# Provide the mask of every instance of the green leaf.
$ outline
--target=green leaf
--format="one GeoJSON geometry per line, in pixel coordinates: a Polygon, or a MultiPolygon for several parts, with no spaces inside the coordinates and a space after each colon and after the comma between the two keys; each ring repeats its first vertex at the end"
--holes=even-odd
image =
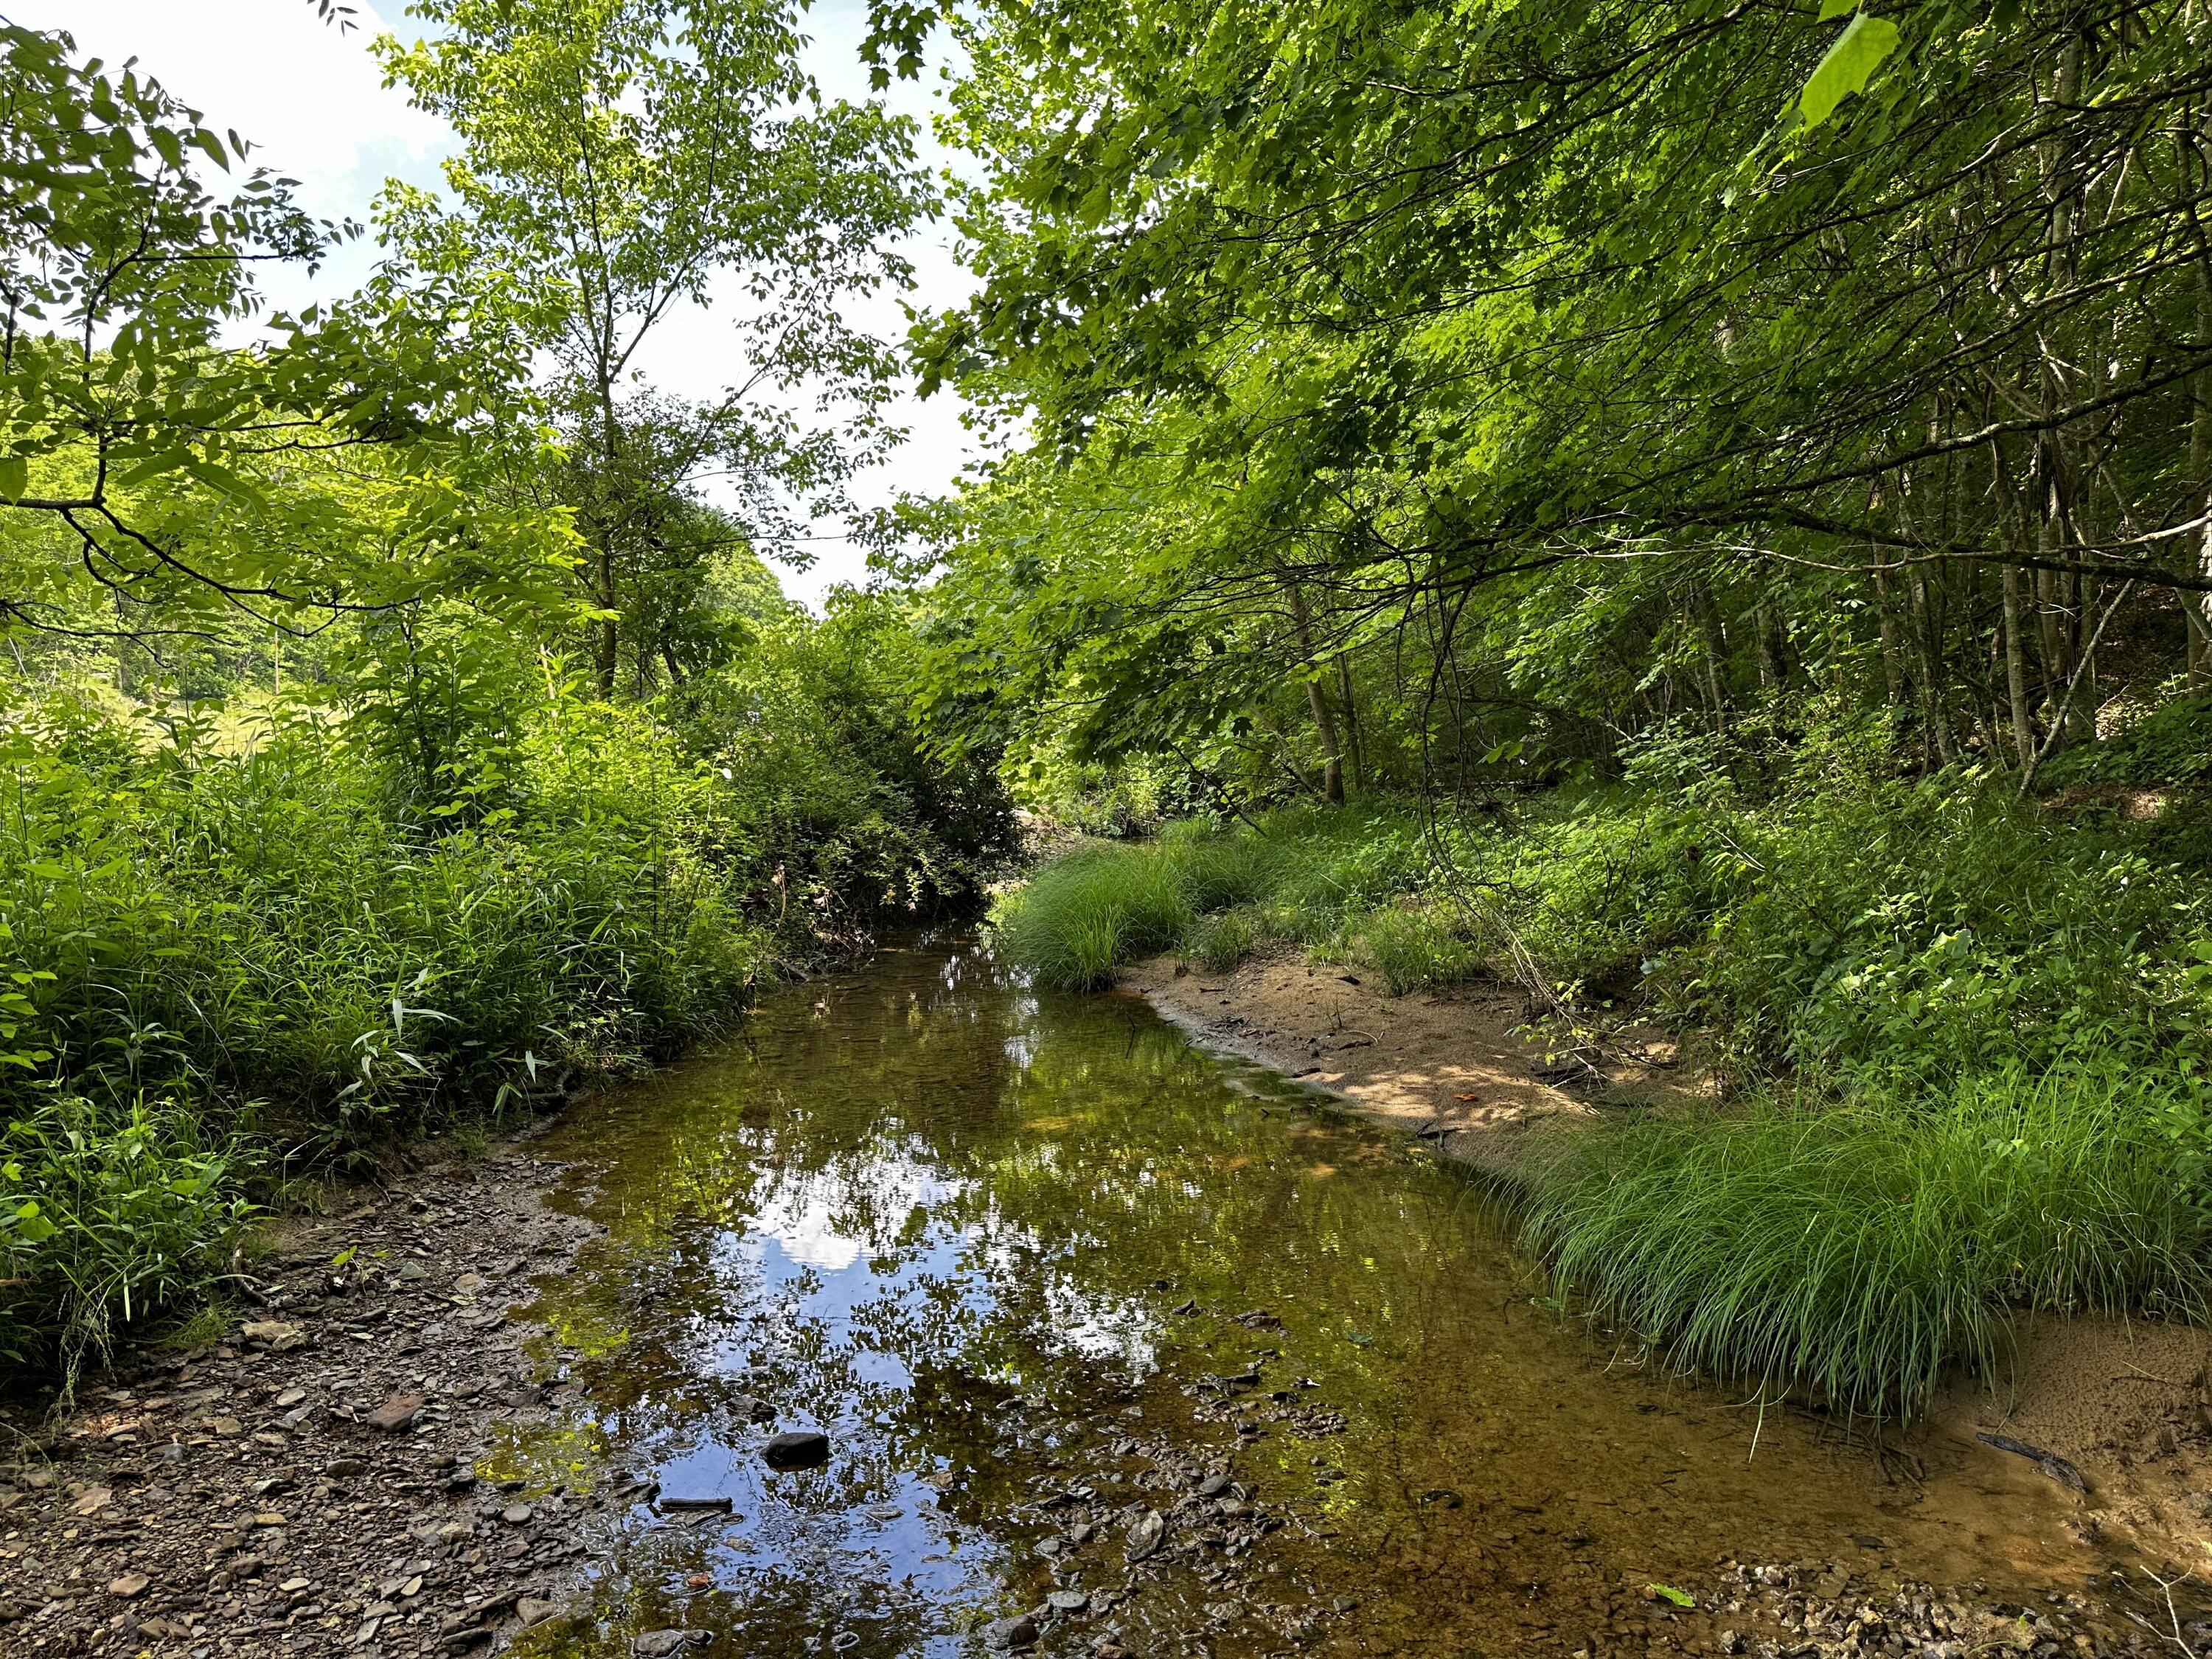
{"type": "Polygon", "coordinates": [[[28,491],[27,461],[21,455],[0,456],[0,498],[13,500],[19,498],[28,491]]]}
{"type": "Polygon", "coordinates": [[[1861,13],[1856,15],[1809,77],[1801,95],[1800,105],[1807,129],[1816,127],[1826,120],[1845,97],[1862,92],[1875,72],[1895,48],[1900,35],[1896,26],[1887,20],[1861,13]]]}
{"type": "Polygon", "coordinates": [[[1818,21],[1826,22],[1856,9],[1861,0],[1823,0],[1818,16],[1818,21]]]}
{"type": "Polygon", "coordinates": [[[1693,1596],[1681,1589],[1664,1584],[1654,1583],[1647,1587],[1654,1595],[1680,1607],[1692,1608],[1696,1605],[1693,1596]]]}

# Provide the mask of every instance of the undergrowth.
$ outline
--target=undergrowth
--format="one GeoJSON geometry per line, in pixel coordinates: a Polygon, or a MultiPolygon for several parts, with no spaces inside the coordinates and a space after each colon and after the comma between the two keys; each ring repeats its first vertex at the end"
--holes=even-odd
{"type": "Polygon", "coordinates": [[[1425,821],[1407,804],[1278,812],[1236,830],[1178,825],[1153,842],[1081,850],[1000,903],[1000,948],[1053,985],[1095,988],[1133,955],[1171,949],[1216,972],[1271,941],[1372,969],[1393,994],[1489,975],[1543,974],[1547,998],[1594,1017],[1610,1008],[1697,1031],[1731,1100],[1692,1115],[1651,1114],[1584,1134],[1528,1171],[1528,1234],[1563,1288],[1662,1344],[1688,1369],[1814,1391],[1839,1409],[1885,1416],[1918,1409],[1944,1365],[1962,1360],[1991,1375],[2004,1316],[2018,1307],[2197,1311],[2212,1241],[2200,1198],[2212,1064],[2212,848],[2171,720],[2109,756],[2115,779],[2168,778],[2162,811],[2118,810],[2075,759],[2047,802],[2020,803],[2007,779],[1898,776],[1881,733],[1848,727],[1806,732],[1781,763],[1730,754],[1718,738],[1663,731],[1629,754],[1624,777],[1425,821]]]}

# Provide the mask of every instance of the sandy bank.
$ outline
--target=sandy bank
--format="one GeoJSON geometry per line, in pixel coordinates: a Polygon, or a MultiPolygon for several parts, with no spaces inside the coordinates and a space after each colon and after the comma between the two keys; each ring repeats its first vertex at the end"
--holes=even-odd
{"type": "MultiPolygon", "coordinates": [[[[1520,991],[1492,983],[1392,998],[1360,969],[1310,963],[1295,950],[1256,956],[1226,974],[1180,969],[1173,956],[1155,957],[1124,969],[1117,988],[1143,996],[1204,1047],[1246,1057],[1335,1096],[1353,1108],[1420,1134],[1445,1156],[1504,1169],[1538,1126],[1597,1121],[1613,1105],[1695,1100],[1702,1091],[1658,1032],[1631,1030],[1587,1061],[1558,1054],[1520,1030],[1529,1012],[1520,991]]],[[[2082,1478],[2079,1537],[2142,1552],[2142,1560],[2195,1567],[2200,1581],[2212,1556],[2212,1332],[2190,1325],[2084,1315],[2067,1319],[2039,1316],[2019,1322],[2013,1361],[1992,1388],[1979,1378],[1957,1378],[1937,1400],[1932,1422],[1910,1435],[1975,1443],[1991,1459],[2016,1460],[2063,1481],[2063,1470],[1987,1444],[1990,1435],[2055,1455],[2082,1478]]]]}

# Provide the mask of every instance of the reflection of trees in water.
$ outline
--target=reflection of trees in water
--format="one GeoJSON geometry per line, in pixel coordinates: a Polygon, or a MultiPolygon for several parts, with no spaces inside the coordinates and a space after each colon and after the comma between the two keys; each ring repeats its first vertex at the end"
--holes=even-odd
{"type": "MultiPolygon", "coordinates": [[[[1269,1387],[1309,1374],[1364,1433],[1395,1434],[1408,1415],[1400,1345],[1425,1343],[1422,1322],[1490,1264],[1495,1237],[1456,1177],[1406,1162],[1376,1138],[1237,1093],[1174,1031],[1136,1003],[1030,993],[965,960],[888,957],[864,974],[777,995],[754,1017],[748,1049],[682,1068],[568,1124],[551,1150],[587,1166],[597,1185],[587,1208],[611,1230],[540,1304],[619,1440],[660,1456],[706,1437],[746,1444],[737,1395],[757,1392],[791,1415],[844,1424],[832,1468],[775,1488],[773,1555],[819,1543],[819,1523],[896,1493],[917,1474],[950,1467],[966,1477],[944,1503],[952,1518],[1012,1543],[1030,1474],[1103,1431],[1092,1422],[1163,1340],[1190,1350],[1182,1371],[1241,1368],[1254,1348],[1279,1347],[1269,1387]],[[1267,1306],[1285,1328],[1262,1333],[1216,1319],[1267,1306]],[[1159,1311],[1188,1295],[1210,1312],[1185,1323],[1159,1311]],[[1346,1340],[1351,1332],[1389,1334],[1368,1348],[1346,1340]]],[[[769,1629],[787,1590],[819,1615],[820,1580],[787,1561],[757,1561],[739,1570],[769,1629]]],[[[1263,1440],[1245,1460],[1310,1485],[1307,1442],[1263,1440]]],[[[1331,1499],[1354,1525],[1360,1512],[1348,1488],[1331,1499]]]]}

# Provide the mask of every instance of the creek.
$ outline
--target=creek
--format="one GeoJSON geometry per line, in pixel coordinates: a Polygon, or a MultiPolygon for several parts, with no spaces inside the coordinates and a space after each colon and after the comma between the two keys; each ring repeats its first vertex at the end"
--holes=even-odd
{"type": "Polygon", "coordinates": [[[1752,1614],[1729,1600],[1762,1569],[1813,1595],[1916,1579],[2038,1608],[2105,1569],[2071,1498],[2019,1461],[1925,1433],[1881,1450],[1816,1416],[1674,1379],[1631,1341],[1562,1315],[1479,1179],[1271,1074],[1201,1052],[1137,999],[1051,994],[999,968],[969,935],[912,939],[852,972],[772,994],[720,1048],[572,1109],[538,1146],[566,1166],[555,1202],[604,1226],[568,1273],[538,1282],[531,1350],[575,1402],[552,1423],[507,1425],[478,1468],[524,1489],[620,1495],[581,1620],[526,1633],[523,1650],[574,1654],[665,1650],[686,1631],[702,1651],[757,1659],[973,1653],[991,1640],[1069,1656],[1707,1651],[1752,1614]],[[825,1432],[826,1463],[778,1471],[763,1457],[769,1433],[825,1432]]]}

